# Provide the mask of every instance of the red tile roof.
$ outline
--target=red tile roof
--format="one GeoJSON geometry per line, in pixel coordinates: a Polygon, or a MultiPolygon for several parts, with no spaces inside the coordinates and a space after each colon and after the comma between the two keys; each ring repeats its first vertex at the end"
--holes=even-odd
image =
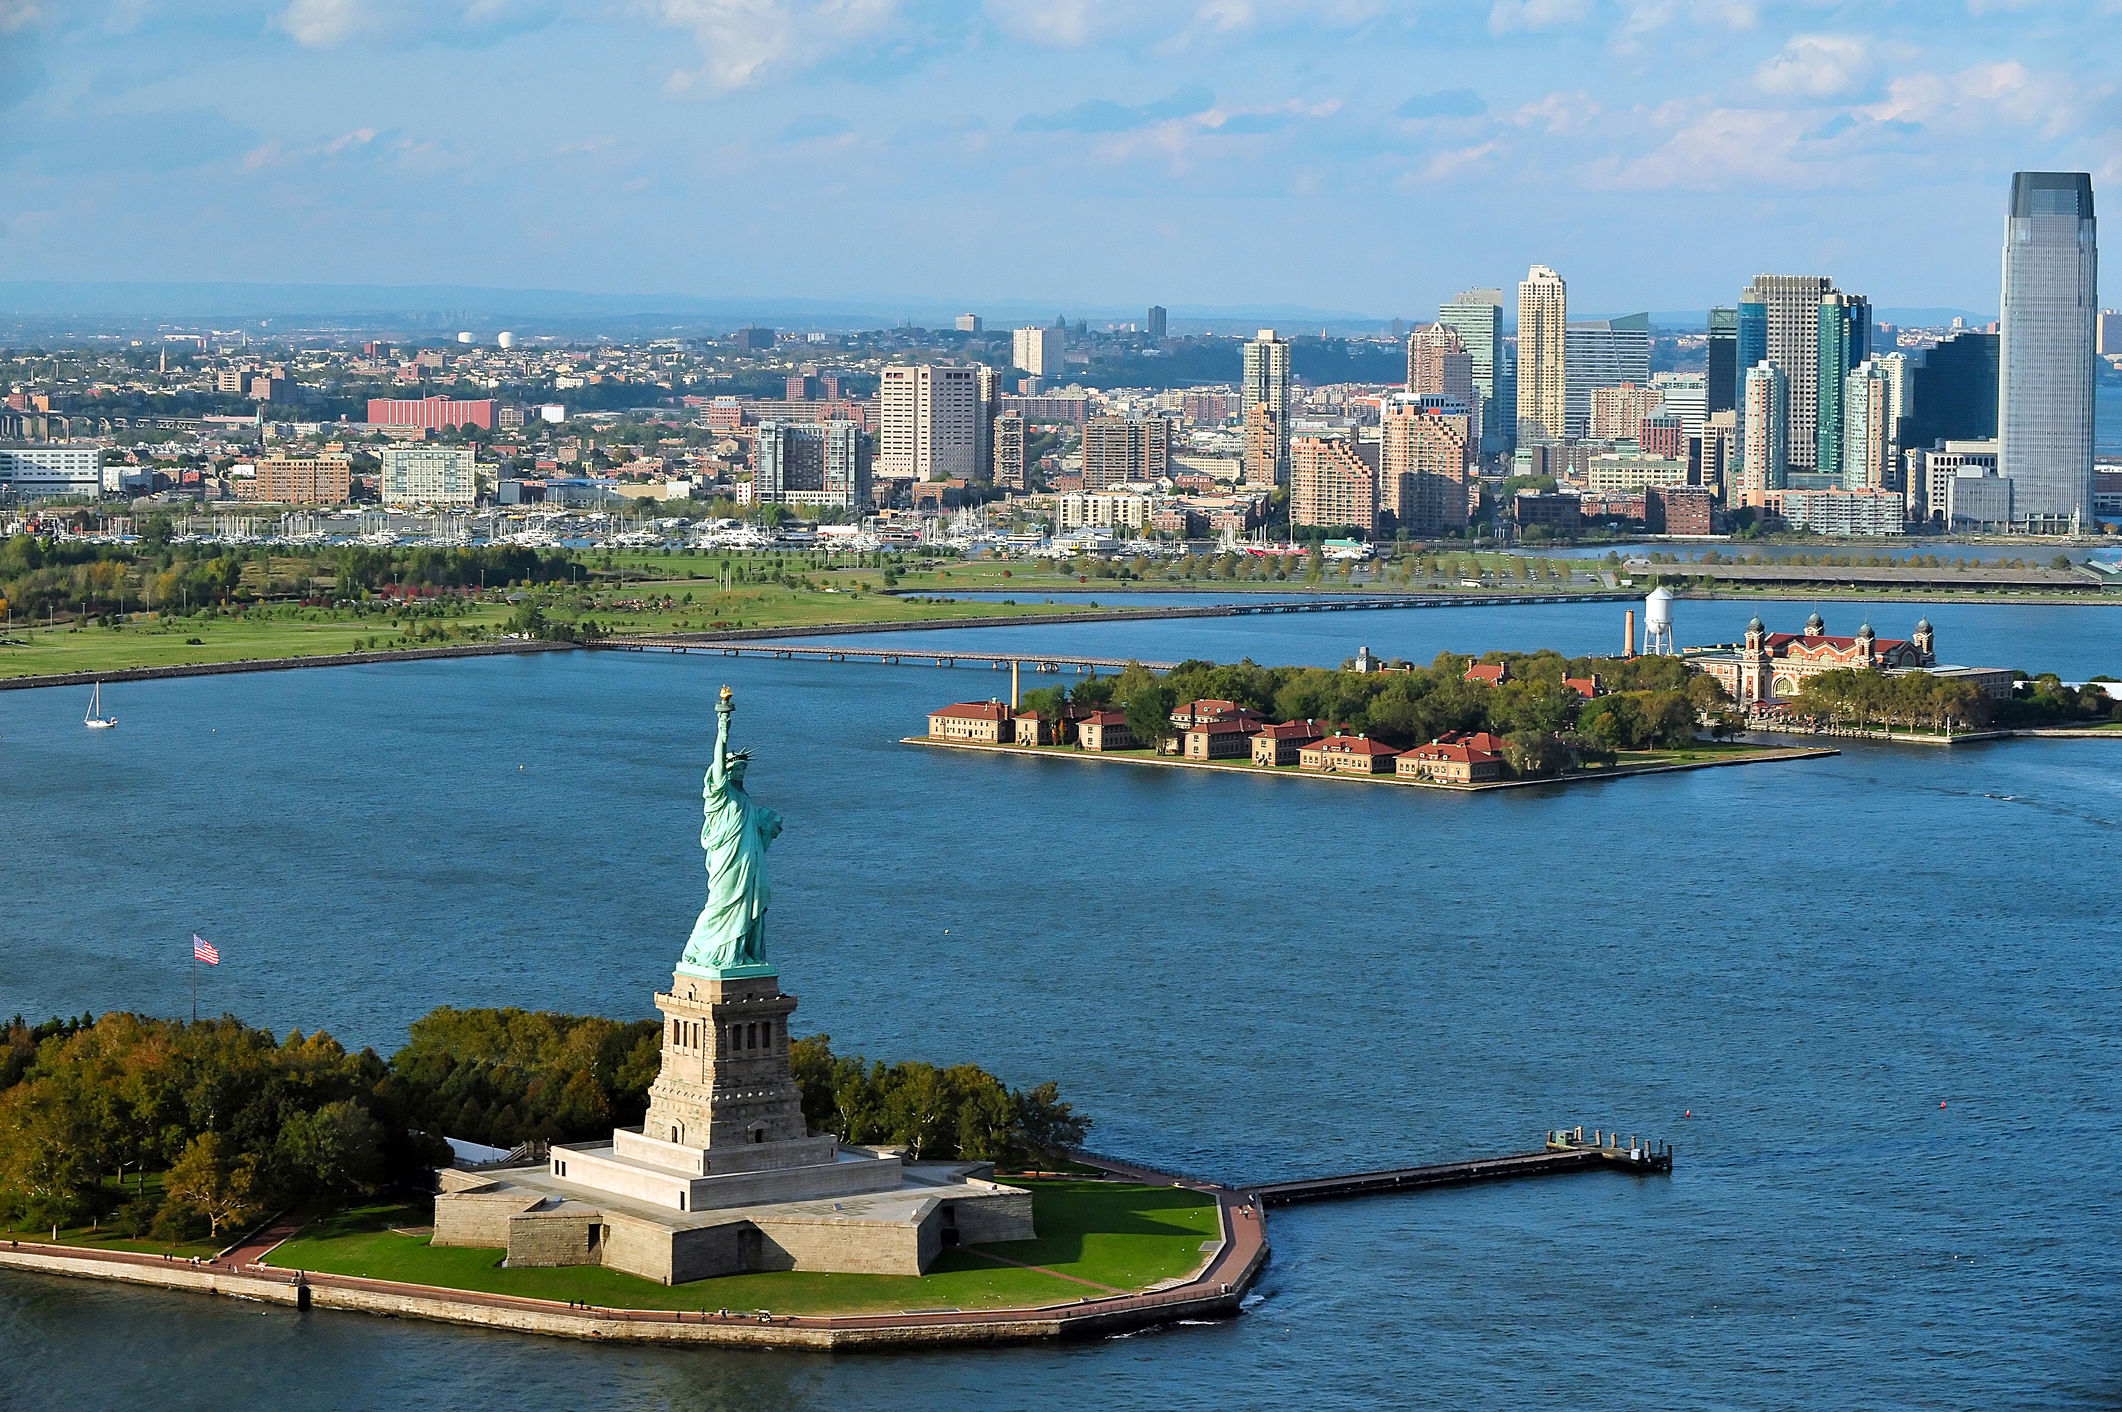
{"type": "Polygon", "coordinates": [[[1400,752],[1381,742],[1362,737],[1337,735],[1320,741],[1317,748],[1327,752],[1365,755],[1374,757],[1396,755],[1400,752]]]}
{"type": "Polygon", "coordinates": [[[1010,708],[997,701],[955,703],[930,713],[931,717],[991,721],[1003,721],[1013,719],[1010,708]]]}
{"type": "Polygon", "coordinates": [[[1464,680],[1482,682],[1493,685],[1500,685],[1508,679],[1508,663],[1500,663],[1491,665],[1471,664],[1465,673],[1464,680]]]}

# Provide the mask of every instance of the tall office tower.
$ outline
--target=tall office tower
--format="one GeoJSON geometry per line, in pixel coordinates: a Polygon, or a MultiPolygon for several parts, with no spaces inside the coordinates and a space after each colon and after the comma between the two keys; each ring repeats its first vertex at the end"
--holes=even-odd
{"type": "Polygon", "coordinates": [[[1707,412],[1733,410],[1737,404],[1737,308],[1719,306],[1708,310],[1706,369],[1707,412]]]}
{"type": "Polygon", "coordinates": [[[1440,535],[1467,524],[1469,469],[1478,451],[1472,436],[1472,414],[1469,406],[1443,397],[1388,394],[1383,408],[1378,489],[1379,512],[1392,515],[1392,527],[1419,536],[1440,535]]]}
{"type": "Polygon", "coordinates": [[[1376,531],[1378,515],[1377,473],[1344,438],[1295,437],[1291,449],[1290,521],[1293,526],[1348,527],[1367,537],[1376,531]]]}
{"type": "Polygon", "coordinates": [[[1822,474],[1836,474],[1843,470],[1844,409],[1843,396],[1850,373],[1870,356],[1871,316],[1869,302],[1864,297],[1833,291],[1822,297],[1817,312],[1818,348],[1817,357],[1818,395],[1814,466],[1822,474]]]}
{"type": "Polygon", "coordinates": [[[994,452],[994,421],[1000,412],[1001,376],[997,370],[984,364],[975,364],[976,409],[974,422],[976,439],[974,453],[976,476],[986,476],[992,471],[994,452]]]}
{"type": "Polygon", "coordinates": [[[1711,409],[1708,403],[1708,382],[1705,374],[1694,373],[1660,372],[1651,377],[1651,387],[1660,397],[1659,410],[1680,419],[1683,443],[1699,435],[1702,425],[1711,409]]]}
{"type": "Polygon", "coordinates": [[[1150,306],[1147,311],[1145,329],[1149,340],[1161,343],[1166,339],[1168,323],[1166,309],[1162,306],[1150,306]]]}
{"type": "Polygon", "coordinates": [[[842,507],[860,512],[871,503],[871,452],[856,422],[841,420],[810,423],[787,423],[769,420],[759,425],[755,442],[753,494],[760,503],[842,507]]]}
{"type": "Polygon", "coordinates": [[[1274,329],[1260,329],[1255,340],[1245,344],[1243,355],[1242,408],[1247,440],[1244,478],[1247,484],[1270,485],[1287,483],[1289,463],[1289,423],[1291,384],[1290,344],[1278,338],[1274,329]]]}
{"type": "Polygon", "coordinates": [[[1893,391],[1883,367],[1869,359],[1847,374],[1840,402],[1842,425],[1839,468],[1844,489],[1900,489],[1895,457],[1893,391]]]}
{"type": "MultiPolygon", "coordinates": [[[[1820,310],[1822,298],[1837,292],[1831,280],[1824,277],[1764,275],[1757,276],[1742,294],[1738,308],[1737,347],[1738,366],[1749,374],[1765,358],[1784,372],[1788,387],[1788,420],[1786,431],[1790,469],[1812,472],[1817,463],[1820,310]]],[[[1742,389],[1741,422],[1745,421],[1742,389]]]]}
{"type": "Polygon", "coordinates": [[[971,479],[976,474],[977,422],[979,407],[977,375],[972,367],[925,365],[887,365],[881,374],[879,445],[876,470],[887,477],[911,477],[924,480],[935,477],[971,479]]]}
{"type": "Polygon", "coordinates": [[[2085,172],[2015,172],[2005,235],[2000,331],[1999,472],[2011,481],[2014,517],[2077,527],[2094,522],[2093,486],[2095,318],[2098,311],[2096,227],[2091,179],[2085,172]]]}
{"type": "Polygon", "coordinates": [[[1170,473],[1170,422],[1162,417],[1135,420],[1119,416],[1101,416],[1087,420],[1082,433],[1083,491],[1092,492],[1131,482],[1154,481],[1170,473]]]}
{"type": "Polygon", "coordinates": [[[983,321],[980,315],[969,313],[965,313],[957,316],[955,322],[955,329],[960,332],[977,333],[983,331],[983,321]]]}
{"type": "Polygon", "coordinates": [[[2105,310],[2100,313],[2096,326],[2096,353],[2103,358],[2122,356],[2122,313],[2114,310],[2105,310]]]}
{"type": "Polygon", "coordinates": [[[1925,450],[1945,440],[1990,440],[1998,436],[1998,395],[2000,379],[2000,336],[1982,331],[1965,331],[1919,354],[1910,369],[1904,447],[1925,450]]]}
{"type": "Polygon", "coordinates": [[[993,450],[992,471],[994,484],[999,487],[1022,490],[1029,486],[1026,450],[1027,441],[1026,420],[1021,414],[1011,413],[998,416],[993,425],[993,450]]]}
{"type": "Polygon", "coordinates": [[[1472,355],[1454,326],[1441,322],[1419,326],[1409,337],[1406,391],[1412,394],[1451,397],[1467,405],[1475,418],[1474,436],[1478,445],[1482,430],[1478,418],[1483,402],[1475,384],[1472,355]]]}
{"type": "Polygon", "coordinates": [[[1066,334],[1060,327],[1020,328],[1013,331],[1012,363],[1014,367],[1040,377],[1060,376],[1065,370],[1066,334]]]}
{"type": "Polygon", "coordinates": [[[1767,493],[1784,489],[1788,483],[1790,435],[1790,382],[1784,370],[1771,359],[1765,359],[1747,371],[1742,398],[1739,454],[1736,478],[1739,505],[1765,506],[1767,493]]]}
{"type": "Polygon", "coordinates": [[[1566,286],[1561,277],[1548,267],[1535,265],[1519,285],[1519,316],[1517,341],[1517,425],[1520,438],[1556,440],[1566,432],[1565,338],[1566,286]]]}
{"type": "Polygon", "coordinates": [[[1497,289],[1478,288],[1460,292],[1453,300],[1440,306],[1438,322],[1456,331],[1471,360],[1471,376],[1479,402],[1474,409],[1479,419],[1482,454],[1499,454],[1507,450],[1514,434],[1515,416],[1514,380],[1510,374],[1509,355],[1503,336],[1503,292],[1497,289]]]}
{"type": "Polygon", "coordinates": [[[1650,383],[1650,340],[1648,314],[1643,313],[1612,320],[1567,323],[1564,334],[1565,385],[1564,424],[1568,436],[1588,435],[1592,389],[1630,384],[1641,389],[1650,383]]]}

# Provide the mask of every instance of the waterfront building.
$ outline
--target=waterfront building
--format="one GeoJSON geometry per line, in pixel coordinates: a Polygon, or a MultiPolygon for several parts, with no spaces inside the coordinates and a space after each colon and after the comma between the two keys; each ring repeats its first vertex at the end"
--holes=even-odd
{"type": "Polygon", "coordinates": [[[1392,516],[1392,527],[1418,537],[1436,537],[1466,526],[1470,496],[1470,467],[1474,453],[1470,409],[1449,399],[1388,396],[1383,407],[1379,440],[1378,511],[1392,516]]]}
{"type": "Polygon", "coordinates": [[[1877,487],[1854,489],[1830,488],[1788,488],[1767,493],[1767,509],[1789,528],[1807,530],[1817,534],[1842,537],[1898,536],[1906,532],[1906,500],[1899,490],[1877,487]]]}
{"type": "Polygon", "coordinates": [[[0,449],[0,498],[17,503],[38,499],[60,497],[99,498],[104,489],[103,451],[98,445],[54,444],[0,449]]]}
{"type": "Polygon", "coordinates": [[[488,429],[495,428],[495,399],[455,400],[439,395],[423,399],[369,399],[367,417],[369,424],[391,426],[407,426],[438,430],[447,427],[477,426],[488,429]]]}
{"type": "Polygon", "coordinates": [[[1708,310],[1705,382],[1705,414],[1736,409],[1738,387],[1737,308],[1719,306],[1708,310]]]}
{"type": "Polygon", "coordinates": [[[1564,333],[1565,392],[1564,427],[1568,436],[1588,436],[1593,390],[1626,384],[1645,389],[1650,381],[1650,332],[1647,312],[1616,319],[1567,323],[1564,333]]]}
{"type": "Polygon", "coordinates": [[[262,457],[255,464],[255,477],[246,487],[238,485],[242,498],[270,504],[307,505],[341,505],[350,501],[352,485],[350,458],[341,454],[310,457],[262,457]]]}
{"type": "Polygon", "coordinates": [[[1001,488],[1023,490],[1029,488],[1028,469],[1026,455],[1027,438],[1025,417],[1016,413],[1006,413],[996,417],[993,426],[993,450],[992,473],[994,484],[1001,488]]]}
{"type": "Polygon", "coordinates": [[[1394,769],[1397,776],[1444,783],[1467,784],[1501,779],[1504,759],[1501,741],[1489,731],[1468,733],[1453,732],[1395,756],[1394,769]]]}
{"type": "Polygon", "coordinates": [[[758,426],[754,450],[753,497],[758,503],[844,508],[860,512],[870,506],[873,495],[870,445],[854,422],[836,421],[797,424],[767,421],[758,426]]]}
{"type": "Polygon", "coordinates": [[[1014,738],[1016,731],[1016,716],[1010,707],[998,701],[954,703],[929,714],[929,735],[933,739],[960,740],[992,744],[1003,743],[1014,738]]]}
{"type": "Polygon", "coordinates": [[[1689,483],[1689,468],[1686,459],[1679,457],[1663,457],[1641,453],[1618,452],[1596,454],[1590,457],[1583,475],[1584,489],[1593,494],[1640,492],[1653,485],[1683,486],[1689,483]]]}
{"type": "Polygon", "coordinates": [[[1515,433],[1514,385],[1507,366],[1509,354],[1503,335],[1503,292],[1497,288],[1464,290],[1451,301],[1440,306],[1438,322],[1456,331],[1470,359],[1470,374],[1479,402],[1475,409],[1480,433],[1480,454],[1491,455],[1506,452],[1515,433]]]}
{"type": "Polygon", "coordinates": [[[926,480],[939,477],[971,481],[983,467],[977,465],[979,400],[978,376],[971,366],[923,365],[889,365],[882,369],[879,403],[879,434],[875,473],[888,478],[926,480]]]}
{"type": "Polygon", "coordinates": [[[1292,441],[1289,507],[1291,526],[1348,528],[1366,537],[1376,532],[1379,511],[1378,470],[1360,456],[1346,439],[1299,436],[1292,441]]]}
{"type": "MultiPolygon", "coordinates": [[[[1782,372],[1785,382],[1786,422],[1782,433],[1787,467],[1808,472],[1816,467],[1818,422],[1820,314],[1822,300],[1838,291],[1827,277],[1764,275],[1757,276],[1746,288],[1737,307],[1736,350],[1742,379],[1766,359],[1782,372]]],[[[1745,390],[1742,382],[1740,397],[1742,440],[1745,420],[1745,390]]]]}
{"type": "Polygon", "coordinates": [[[1128,724],[1125,712],[1116,710],[1099,710],[1091,712],[1082,718],[1077,727],[1078,741],[1083,749],[1095,752],[1119,751],[1137,748],[1138,744],[1128,724]]]}
{"type": "Polygon", "coordinates": [[[379,451],[380,469],[378,479],[379,500],[386,506],[437,505],[472,506],[477,496],[475,447],[422,443],[387,446],[379,451]]]}
{"type": "Polygon", "coordinates": [[[1139,420],[1116,416],[1091,417],[1084,425],[1082,444],[1082,484],[1086,493],[1124,484],[1159,480],[1170,473],[1170,422],[1160,416],[1139,420]]]}
{"type": "Polygon", "coordinates": [[[1012,339],[1012,366],[1038,377],[1060,376],[1065,370],[1066,333],[1061,327],[1030,327],[1014,329],[1012,339]]]}
{"type": "Polygon", "coordinates": [[[1472,356],[1455,327],[1441,322],[1419,326],[1409,337],[1406,390],[1410,395],[1446,396],[1467,405],[1474,418],[1473,436],[1477,446],[1481,438],[1480,416],[1484,403],[1474,380],[1472,356]]]}
{"type": "Polygon", "coordinates": [[[1662,390],[1631,382],[1624,382],[1616,385],[1595,387],[1590,390],[1587,434],[1591,439],[1609,441],[1635,437],[1642,422],[1660,409],[1663,398],[1662,390]]]}
{"type": "Polygon", "coordinates": [[[1808,620],[1802,633],[1771,633],[1757,616],[1748,623],[1743,643],[1685,649],[1685,660],[1712,676],[1741,708],[1793,699],[1810,677],[1833,670],[1877,670],[1892,675],[1921,671],[1937,676],[1966,681],[1994,699],[2010,699],[2014,672],[2009,669],[1941,665],[1937,659],[1934,632],[1927,619],[1919,620],[1910,640],[1879,639],[1867,621],[1854,637],[1829,636],[1817,611],[1808,620]]]}
{"type": "Polygon", "coordinates": [[[1824,475],[1843,473],[1844,401],[1849,375],[1870,356],[1871,310],[1867,299],[1833,290],[1822,297],[1817,314],[1818,344],[1816,363],[1818,391],[1813,468],[1824,475]]]}
{"type": "Polygon", "coordinates": [[[1566,433],[1565,331],[1567,298],[1565,281],[1549,267],[1535,264],[1518,286],[1519,312],[1516,348],[1516,431],[1520,439],[1557,440],[1566,433]]]}
{"type": "Polygon", "coordinates": [[[1649,532],[1681,536],[1708,536],[1714,532],[1715,493],[1707,487],[1692,485],[1650,485],[1645,490],[1645,524],[1649,532]]]}
{"type": "Polygon", "coordinates": [[[2097,291],[2097,243],[2091,177],[2083,172],[2017,172],[2013,177],[2004,243],[1998,412],[2001,474],[2013,481],[2014,514],[2032,527],[2075,530],[2092,521],[2097,291]]]}
{"type": "Polygon", "coordinates": [[[1291,394],[1292,380],[1289,343],[1279,338],[1273,329],[1260,329],[1255,339],[1243,345],[1242,418],[1246,433],[1245,483],[1268,486],[1286,484],[1289,474],[1291,394]]]}
{"type": "Polygon", "coordinates": [[[1945,480],[1942,523],[1948,533],[2008,533],[2018,515],[2014,480],[2000,474],[1994,465],[1987,466],[1974,462],[1962,465],[1945,480]]]}
{"type": "Polygon", "coordinates": [[[1226,715],[1184,726],[1181,739],[1181,752],[1186,759],[1251,758],[1254,738],[1263,730],[1263,724],[1247,713],[1243,715],[1226,715]]]}
{"type": "Polygon", "coordinates": [[[1299,768],[1314,771],[1366,775],[1390,774],[1394,769],[1393,762],[1398,753],[1391,747],[1362,735],[1336,735],[1326,737],[1301,748],[1299,752],[1299,768]]]}
{"type": "Polygon", "coordinates": [[[2104,310],[2099,314],[2096,326],[2096,351],[2101,358],[2122,357],[2122,311],[2104,310]]]}
{"type": "Polygon", "coordinates": [[[1304,719],[1263,725],[1251,738],[1253,764],[1265,766],[1286,766],[1300,763],[1302,750],[1335,732],[1333,727],[1322,721],[1304,719]]]}
{"type": "Polygon", "coordinates": [[[1558,535],[1573,536],[1582,527],[1581,498],[1574,493],[1545,493],[1520,490],[1512,498],[1512,519],[1523,529],[1538,526],[1558,535]]]}
{"type": "Polygon", "coordinates": [[[1766,358],[1747,370],[1739,427],[1738,465],[1735,477],[1738,505],[1765,507],[1767,493],[1785,488],[1789,472],[1789,382],[1782,368],[1766,358]]]}

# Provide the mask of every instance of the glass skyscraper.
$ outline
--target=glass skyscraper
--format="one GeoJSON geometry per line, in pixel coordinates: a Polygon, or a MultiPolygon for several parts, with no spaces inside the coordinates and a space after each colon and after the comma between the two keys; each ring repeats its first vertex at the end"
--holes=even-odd
{"type": "Polygon", "coordinates": [[[1753,365],[1740,362],[1737,353],[1737,310],[1732,307],[1713,307],[1708,312],[1706,361],[1707,413],[1732,410],[1736,407],[1738,386],[1737,377],[1739,367],[1753,365]]]}
{"type": "Polygon", "coordinates": [[[2035,521],[2035,528],[2067,528],[2070,520],[2086,526],[2093,522],[2094,357],[2098,307],[2096,226],[2091,181],[2088,173],[2018,172],[2013,178],[2003,254],[1999,398],[1999,471],[2012,481],[2014,517],[2035,521]]]}
{"type": "Polygon", "coordinates": [[[1480,400],[1481,453],[1497,454],[1509,449],[1515,412],[1514,394],[1510,406],[1500,404],[1499,387],[1511,383],[1506,370],[1498,370],[1498,358],[1504,352],[1502,294],[1500,289],[1474,289],[1461,292],[1454,300],[1440,306],[1438,322],[1457,331],[1471,359],[1474,388],[1480,400]]]}
{"type": "Polygon", "coordinates": [[[1817,318],[1818,340],[1817,363],[1817,417],[1815,433],[1815,469],[1823,474],[1843,472],[1847,383],[1850,376],[1870,355],[1871,313],[1867,298],[1835,291],[1821,297],[1817,318]]]}
{"type": "Polygon", "coordinates": [[[1903,441],[1908,448],[1929,450],[1941,441],[1990,440],[1998,436],[1999,336],[1970,329],[1924,352],[1910,372],[1908,422],[1903,441]]]}

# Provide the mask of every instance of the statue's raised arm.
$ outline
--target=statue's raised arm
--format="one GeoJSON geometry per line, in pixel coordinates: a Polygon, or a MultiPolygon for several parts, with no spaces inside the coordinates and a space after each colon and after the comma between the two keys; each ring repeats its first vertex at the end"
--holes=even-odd
{"type": "Polygon", "coordinates": [[[707,782],[709,792],[724,792],[727,788],[729,775],[728,762],[728,744],[730,725],[734,708],[732,690],[725,684],[716,703],[717,731],[707,782]]]}

